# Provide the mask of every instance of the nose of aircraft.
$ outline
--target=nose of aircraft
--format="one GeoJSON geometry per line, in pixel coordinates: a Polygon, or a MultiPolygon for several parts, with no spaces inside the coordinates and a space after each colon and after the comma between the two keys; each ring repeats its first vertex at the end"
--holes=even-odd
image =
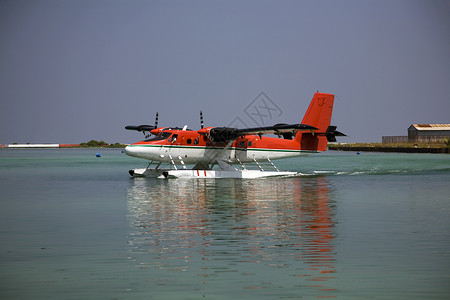
{"type": "Polygon", "coordinates": [[[150,160],[154,160],[156,158],[154,157],[159,157],[158,149],[156,149],[147,145],[136,144],[132,144],[125,147],[124,151],[127,155],[139,158],[150,160]]]}
{"type": "Polygon", "coordinates": [[[137,147],[126,146],[125,149],[124,148],[126,154],[130,156],[134,156],[137,157],[137,152],[138,152],[136,148],[137,147]]]}

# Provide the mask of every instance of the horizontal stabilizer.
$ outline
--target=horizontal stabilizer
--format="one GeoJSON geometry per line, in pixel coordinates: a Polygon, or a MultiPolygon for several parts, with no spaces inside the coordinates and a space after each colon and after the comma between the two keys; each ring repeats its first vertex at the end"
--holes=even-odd
{"type": "Polygon", "coordinates": [[[343,133],[336,130],[337,126],[328,126],[328,127],[325,134],[327,134],[326,135],[328,142],[336,142],[336,136],[347,136],[347,135],[343,133]]]}

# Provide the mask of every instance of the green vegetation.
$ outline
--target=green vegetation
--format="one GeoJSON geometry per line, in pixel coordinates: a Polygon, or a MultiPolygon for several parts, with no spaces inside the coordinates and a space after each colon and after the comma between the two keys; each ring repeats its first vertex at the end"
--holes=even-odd
{"type": "Polygon", "coordinates": [[[126,145],[118,143],[110,144],[107,143],[103,141],[90,140],[89,142],[80,144],[80,147],[91,148],[125,148],[126,145]]]}
{"type": "Polygon", "coordinates": [[[447,138],[443,140],[445,145],[449,148],[450,148],[450,138],[447,138]]]}
{"type": "Polygon", "coordinates": [[[128,145],[117,143],[119,142],[117,142],[113,144],[109,144],[108,147],[109,148],[124,148],[128,145]]]}

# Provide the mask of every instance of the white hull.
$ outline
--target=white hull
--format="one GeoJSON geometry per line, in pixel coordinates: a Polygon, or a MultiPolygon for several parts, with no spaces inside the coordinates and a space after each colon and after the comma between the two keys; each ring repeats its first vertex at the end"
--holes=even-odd
{"type": "Polygon", "coordinates": [[[165,163],[169,163],[173,160],[177,163],[179,162],[179,158],[183,160],[185,164],[212,163],[221,158],[228,160],[231,163],[235,164],[239,161],[245,163],[252,162],[255,160],[263,160],[269,158],[272,160],[308,155],[318,151],[312,151],[276,149],[246,149],[232,148],[225,150],[222,148],[197,147],[193,146],[189,147],[185,146],[147,146],[132,145],[126,147],[125,150],[126,154],[132,156],[165,163]]]}
{"type": "Polygon", "coordinates": [[[296,176],[299,174],[296,172],[284,171],[271,171],[249,170],[223,171],[225,170],[192,170],[156,169],[148,169],[144,168],[142,169],[138,169],[130,170],[130,174],[134,177],[170,178],[236,178],[253,179],[258,178],[288,176],[296,176]]]}

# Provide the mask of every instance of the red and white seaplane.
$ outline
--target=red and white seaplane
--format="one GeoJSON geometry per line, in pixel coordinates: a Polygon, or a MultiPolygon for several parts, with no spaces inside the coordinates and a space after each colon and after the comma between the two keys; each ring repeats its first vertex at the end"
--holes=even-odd
{"type": "Polygon", "coordinates": [[[298,172],[286,171],[281,171],[273,164],[272,160],[306,155],[326,151],[328,142],[336,142],[336,136],[346,136],[336,130],[336,126],[330,126],[334,99],[334,95],[316,92],[301,123],[302,124],[277,124],[273,126],[240,129],[227,127],[203,127],[203,117],[200,111],[201,125],[201,130],[190,130],[185,126],[181,128],[158,127],[158,113],[156,119],[155,125],[125,126],[129,130],[136,130],[144,133],[148,132],[155,137],[129,145],[124,149],[127,155],[150,160],[147,168],[130,170],[130,176],[137,176],[167,178],[257,178],[275,176],[296,176],[298,172]],[[279,137],[262,136],[266,134],[275,134],[279,137]],[[189,170],[187,165],[194,165],[189,170]]]}

